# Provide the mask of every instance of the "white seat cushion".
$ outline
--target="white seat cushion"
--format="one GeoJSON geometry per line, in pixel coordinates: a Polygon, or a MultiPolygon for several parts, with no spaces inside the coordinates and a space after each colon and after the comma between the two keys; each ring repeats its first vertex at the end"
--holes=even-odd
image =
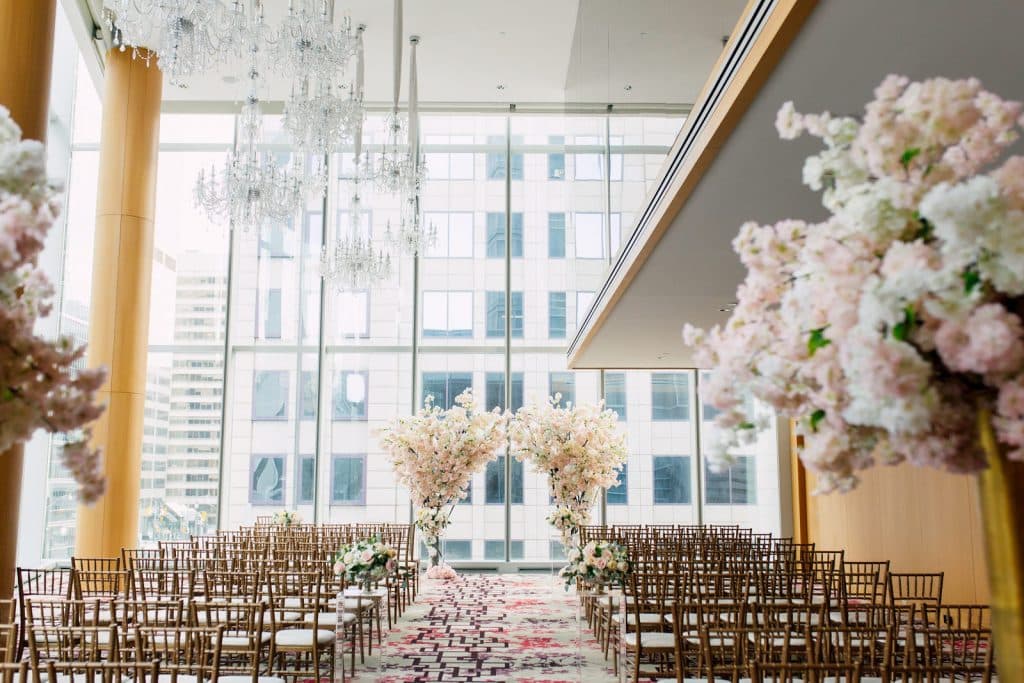
{"type": "Polygon", "coordinates": [[[171,674],[161,673],[158,678],[158,683],[172,683],[172,681],[179,683],[198,683],[198,679],[196,676],[187,674],[179,674],[175,677],[171,674]]]}
{"type": "MultiPolygon", "coordinates": [[[[650,625],[663,623],[663,615],[656,613],[640,613],[640,623],[650,625]]],[[[636,614],[630,613],[626,615],[627,617],[627,624],[636,624],[636,614]]],[[[611,618],[614,623],[621,623],[621,618],[620,614],[613,614],[611,618]]]]}
{"type": "MultiPolygon", "coordinates": [[[[674,637],[672,633],[649,632],[639,632],[641,647],[648,648],[669,649],[674,647],[674,637]]],[[[623,635],[623,642],[630,647],[636,647],[638,633],[634,632],[630,632],[623,635]]]]}
{"type": "MultiPolygon", "coordinates": [[[[337,612],[320,612],[317,618],[318,625],[323,626],[337,626],[337,612]]],[[[343,613],[343,623],[351,623],[356,619],[356,615],[350,612],[343,613]]],[[[310,625],[313,621],[314,615],[311,613],[307,613],[303,621],[310,625]]]]}
{"type": "MultiPolygon", "coordinates": [[[[222,648],[227,649],[248,649],[250,646],[250,639],[248,635],[234,632],[229,632],[224,635],[222,642],[222,648]]],[[[260,645],[268,645],[272,638],[272,634],[268,632],[262,632],[260,636],[260,645]]]]}
{"type": "MultiPolygon", "coordinates": [[[[312,647],[314,631],[310,629],[286,629],[274,633],[274,641],[277,646],[282,647],[312,647]]],[[[335,633],[332,631],[320,629],[315,632],[318,645],[324,645],[332,643],[335,639],[335,633]]]]}
{"type": "MultiPolygon", "coordinates": [[[[244,675],[228,675],[226,676],[221,676],[217,679],[217,683],[252,683],[252,677],[244,675]]],[[[257,683],[285,683],[284,679],[271,676],[257,676],[257,683]]]]}

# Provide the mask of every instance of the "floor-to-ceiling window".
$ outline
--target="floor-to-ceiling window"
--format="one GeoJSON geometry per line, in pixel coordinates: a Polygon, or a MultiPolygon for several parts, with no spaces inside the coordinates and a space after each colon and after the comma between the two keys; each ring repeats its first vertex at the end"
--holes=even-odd
{"type": "MultiPolygon", "coordinates": [[[[417,258],[395,255],[390,279],[373,287],[337,288],[319,277],[320,249],[354,228],[381,240],[400,221],[398,201],[364,180],[355,209],[350,148],[325,156],[330,178],[326,198],[311,199],[291,220],[241,226],[213,226],[192,205],[192,184],[199,169],[220,162],[235,133],[232,115],[164,115],[162,130],[140,519],[142,543],[245,524],[286,507],[321,521],[409,520],[408,493],[397,485],[374,431],[388,420],[419,407],[427,396],[444,406],[469,387],[486,407],[516,408],[558,393],[564,402],[594,402],[604,397],[629,439],[629,460],[621,481],[593,512],[613,523],[737,521],[778,531],[778,472],[771,433],[727,473],[707,471],[700,453],[700,431],[709,415],[697,398],[698,379],[693,371],[568,371],[565,352],[643,204],[682,120],[676,116],[425,114],[421,136],[428,174],[421,201],[424,219],[438,236],[417,258]]],[[[501,455],[475,477],[468,497],[456,508],[445,556],[457,560],[546,562],[560,558],[560,544],[544,520],[550,508],[545,476],[501,455]]],[[[88,170],[96,165],[95,136],[86,135],[73,153],[66,270],[82,284],[64,295],[64,327],[87,324],[94,188],[88,170]]],[[[47,557],[67,556],[73,543],[74,509],[56,471],[47,490],[47,557]]],[[[278,117],[265,118],[265,153],[283,158],[286,143],[278,117]]],[[[369,116],[365,144],[374,155],[386,138],[382,115],[369,116]]]]}

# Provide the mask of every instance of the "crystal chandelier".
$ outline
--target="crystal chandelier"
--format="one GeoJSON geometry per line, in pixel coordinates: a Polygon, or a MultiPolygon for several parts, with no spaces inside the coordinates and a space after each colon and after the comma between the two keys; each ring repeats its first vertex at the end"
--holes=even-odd
{"type": "Polygon", "coordinates": [[[334,0],[290,0],[288,13],[282,22],[280,30],[270,52],[276,68],[284,75],[296,80],[309,79],[330,84],[338,73],[344,71],[350,59],[356,55],[358,41],[351,29],[351,22],[347,17],[342,20],[340,28],[334,26],[334,0]]]}
{"type": "Polygon", "coordinates": [[[259,147],[262,140],[262,126],[263,116],[257,90],[261,73],[258,69],[262,28],[262,12],[256,15],[248,33],[251,41],[249,79],[250,91],[238,120],[238,136],[235,147],[229,155],[221,173],[211,167],[209,174],[200,171],[195,186],[195,203],[204,208],[212,220],[229,219],[232,225],[247,230],[251,226],[259,227],[265,219],[288,220],[303,206],[307,192],[311,186],[324,186],[327,179],[319,177],[317,171],[307,173],[301,168],[286,169],[270,158],[263,159],[259,147]]]}
{"type": "MultiPolygon", "coordinates": [[[[389,224],[388,229],[389,240],[395,242],[401,251],[414,255],[433,242],[436,237],[433,226],[424,225],[420,208],[420,195],[426,176],[426,166],[420,152],[419,141],[418,96],[416,50],[419,41],[419,36],[411,37],[408,117],[402,117],[398,112],[398,87],[395,88],[392,112],[387,121],[388,135],[386,143],[375,163],[373,174],[379,191],[399,195],[399,215],[397,229],[389,224]]],[[[400,0],[396,3],[400,11],[401,4],[400,0]]],[[[400,54],[395,61],[400,64],[400,54]]],[[[400,75],[396,67],[396,78],[400,75]]]]}
{"type": "Polygon", "coordinates": [[[391,273],[391,257],[384,249],[374,248],[370,226],[363,224],[364,211],[359,191],[360,184],[357,177],[353,183],[353,193],[349,205],[349,220],[347,226],[341,226],[342,233],[333,246],[324,246],[321,256],[321,274],[324,279],[333,283],[338,290],[367,288],[389,277],[391,273]]]}
{"type": "Polygon", "coordinates": [[[365,26],[359,25],[355,38],[357,64],[355,81],[348,86],[335,87],[333,78],[302,78],[298,93],[294,89],[285,105],[283,123],[295,145],[309,153],[321,154],[326,150],[333,150],[345,139],[354,139],[356,129],[361,125],[365,115],[363,104],[363,59],[362,36],[365,26]]]}
{"type": "Polygon", "coordinates": [[[239,50],[242,45],[247,22],[244,4],[241,0],[233,0],[229,8],[219,0],[107,0],[106,23],[122,53],[130,47],[134,57],[149,61],[155,53],[159,67],[173,85],[184,87],[191,76],[208,71],[239,50]]]}

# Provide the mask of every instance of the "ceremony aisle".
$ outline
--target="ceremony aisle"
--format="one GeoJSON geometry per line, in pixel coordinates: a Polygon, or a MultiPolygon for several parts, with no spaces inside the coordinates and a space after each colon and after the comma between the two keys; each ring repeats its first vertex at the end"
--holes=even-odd
{"type": "Polygon", "coordinates": [[[574,594],[566,592],[559,581],[549,574],[465,574],[447,582],[423,579],[421,595],[388,636],[385,648],[385,673],[358,672],[356,680],[395,683],[430,681],[460,682],[509,681],[549,683],[585,680],[589,683],[602,683],[616,680],[589,631],[583,629],[583,648],[579,647],[580,628],[577,623],[577,602],[574,594]]]}

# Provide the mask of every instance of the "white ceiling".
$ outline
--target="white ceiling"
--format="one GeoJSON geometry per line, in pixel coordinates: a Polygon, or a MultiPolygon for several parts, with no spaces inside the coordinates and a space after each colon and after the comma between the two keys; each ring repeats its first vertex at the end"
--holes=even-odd
{"type": "Polygon", "coordinates": [[[679,336],[685,322],[705,327],[728,319],[719,308],[733,301],[744,272],[730,245],[742,222],[753,219],[766,224],[789,216],[817,220],[824,214],[816,195],[800,184],[803,159],[817,149],[814,140],[780,141],[773,127],[775,113],[783,102],[793,99],[799,112],[861,113],[875,86],[889,73],[900,73],[917,79],[940,75],[951,77],[978,76],[987,88],[1009,99],[1024,99],[1024,43],[1019,36],[1024,23],[1024,2],[1003,0],[820,0],[819,4],[676,218],[599,328],[593,329],[573,362],[579,368],[646,368],[693,367],[691,355],[679,336]]]}
{"type": "MultiPolygon", "coordinates": [[[[418,52],[421,100],[425,103],[540,104],[591,103],[682,105],[693,102],[722,46],[721,37],[730,33],[744,5],[744,0],[449,0],[405,0],[404,34],[421,36],[418,52]]],[[[354,24],[366,23],[366,100],[383,104],[391,99],[393,2],[389,0],[336,0],[336,18],[347,14],[354,24]]],[[[229,64],[221,72],[197,79],[186,89],[164,87],[164,100],[176,102],[236,102],[246,94],[244,84],[225,84],[223,75],[244,76],[243,64],[229,64]]],[[[289,0],[265,0],[266,17],[272,25],[286,12],[289,0]]],[[[290,85],[275,77],[263,97],[267,100],[284,100],[290,85]]],[[[97,18],[103,0],[88,0],[97,18]]],[[[407,88],[407,71],[403,73],[403,99],[407,88]]],[[[408,47],[406,43],[403,69],[407,68],[408,47]]]]}

